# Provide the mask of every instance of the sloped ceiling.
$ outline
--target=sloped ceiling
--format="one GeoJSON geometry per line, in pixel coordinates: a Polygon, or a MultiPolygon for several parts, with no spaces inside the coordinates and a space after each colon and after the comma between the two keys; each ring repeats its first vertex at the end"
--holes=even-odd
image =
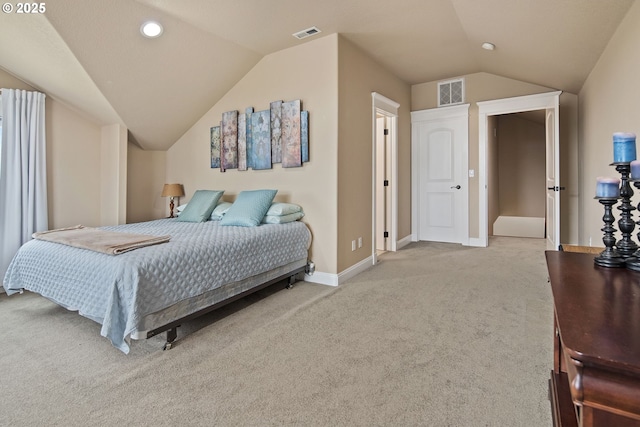
{"type": "Polygon", "coordinates": [[[44,15],[0,14],[0,67],[100,123],[121,123],[129,129],[131,137],[145,150],[166,150],[265,55],[306,42],[292,37],[293,33],[315,25],[323,31],[315,38],[334,33],[340,33],[369,54],[374,59],[409,84],[428,82],[482,71],[574,93],[578,92],[633,0],[399,0],[394,2],[375,0],[57,0],[46,3],[44,15]],[[159,39],[143,39],[138,29],[147,19],[158,20],[165,28],[159,39]],[[486,40],[498,46],[491,52],[479,48],[486,40]]]}

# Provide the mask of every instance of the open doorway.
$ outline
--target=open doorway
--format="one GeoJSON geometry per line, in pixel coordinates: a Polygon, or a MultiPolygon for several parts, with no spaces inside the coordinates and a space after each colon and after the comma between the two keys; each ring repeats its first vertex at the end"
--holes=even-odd
{"type": "Polygon", "coordinates": [[[373,91],[372,96],[372,171],[372,198],[373,202],[372,211],[372,254],[373,264],[376,265],[378,255],[387,251],[397,251],[397,125],[399,104],[373,91]]]}
{"type": "Polygon", "coordinates": [[[537,238],[546,238],[545,220],[546,212],[545,207],[546,141],[545,110],[534,110],[526,112],[513,113],[488,117],[487,160],[488,188],[488,236],[497,236],[537,238]]]}
{"type": "Polygon", "coordinates": [[[488,193],[488,157],[489,123],[490,117],[505,114],[541,110],[545,112],[546,145],[545,154],[546,165],[545,169],[546,181],[545,190],[546,194],[545,213],[545,223],[548,248],[558,249],[560,242],[560,178],[559,171],[560,167],[559,144],[559,98],[561,91],[496,100],[478,102],[479,130],[478,128],[479,145],[479,236],[477,241],[473,242],[473,246],[488,246],[488,238],[489,208],[488,193]]]}

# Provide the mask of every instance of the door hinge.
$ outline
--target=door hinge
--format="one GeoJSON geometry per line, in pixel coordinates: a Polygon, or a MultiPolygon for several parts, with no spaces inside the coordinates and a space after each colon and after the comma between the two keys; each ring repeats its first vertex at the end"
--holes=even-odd
{"type": "Polygon", "coordinates": [[[389,129],[384,129],[384,134],[386,137],[389,133],[389,129]]]}
{"type": "Polygon", "coordinates": [[[389,186],[389,180],[385,180],[384,179],[383,184],[385,187],[389,186]]]}
{"type": "Polygon", "coordinates": [[[388,231],[385,231],[384,234],[384,238],[388,238],[389,236],[389,235],[388,231]]]}

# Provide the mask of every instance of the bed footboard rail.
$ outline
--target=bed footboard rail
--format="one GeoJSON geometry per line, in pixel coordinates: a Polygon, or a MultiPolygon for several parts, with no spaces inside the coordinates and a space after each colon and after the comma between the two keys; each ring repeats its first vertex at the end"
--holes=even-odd
{"type": "Polygon", "coordinates": [[[147,339],[164,332],[167,332],[166,341],[162,350],[170,350],[177,338],[177,328],[183,323],[197,318],[228,304],[260,290],[282,281],[287,280],[286,289],[292,288],[299,275],[304,275],[307,266],[303,266],[285,274],[263,283],[245,291],[205,308],[149,331],[145,334],[147,339]]]}

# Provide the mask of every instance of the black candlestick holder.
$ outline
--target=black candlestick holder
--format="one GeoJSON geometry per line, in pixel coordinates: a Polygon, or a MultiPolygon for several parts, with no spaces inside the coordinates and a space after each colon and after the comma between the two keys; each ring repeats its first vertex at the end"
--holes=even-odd
{"type": "Polygon", "coordinates": [[[598,255],[594,259],[594,264],[604,267],[625,267],[625,261],[618,251],[615,246],[616,240],[614,234],[616,230],[613,224],[615,220],[612,212],[612,208],[617,202],[619,198],[613,198],[595,197],[604,207],[604,212],[603,219],[604,225],[602,229],[604,233],[602,240],[606,248],[598,255]]]}
{"type": "MultiPolygon", "coordinates": [[[[625,260],[625,263],[628,268],[635,271],[640,271],[640,249],[638,249],[633,255],[625,260]]],[[[637,189],[640,189],[640,179],[633,179],[629,179],[637,189]]],[[[635,223],[638,224],[640,231],[640,220],[635,223]]],[[[640,232],[638,232],[637,236],[640,241],[640,232]]],[[[640,202],[638,205],[638,209],[640,212],[640,202]]]]}
{"type": "Polygon", "coordinates": [[[631,198],[634,193],[629,183],[630,172],[631,168],[629,162],[617,162],[612,164],[621,175],[620,197],[621,203],[618,208],[621,212],[618,224],[621,235],[621,239],[615,244],[620,255],[625,259],[631,257],[638,249],[638,245],[630,238],[635,227],[635,223],[632,218],[632,211],[637,209],[631,203],[631,198]]]}

